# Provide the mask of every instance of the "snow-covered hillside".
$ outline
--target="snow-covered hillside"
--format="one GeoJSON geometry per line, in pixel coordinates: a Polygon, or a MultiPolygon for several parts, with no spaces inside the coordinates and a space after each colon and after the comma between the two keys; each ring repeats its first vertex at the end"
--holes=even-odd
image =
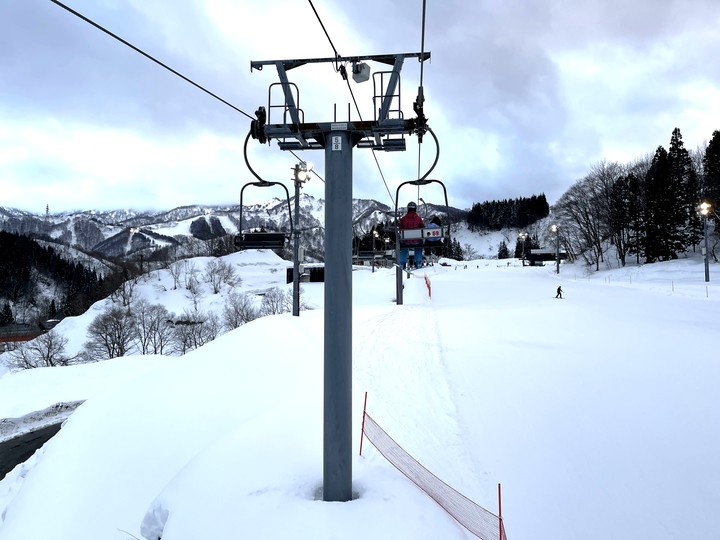
{"type": "MultiPolygon", "coordinates": [[[[719,528],[720,470],[714,465],[720,450],[720,412],[716,398],[720,367],[702,345],[718,342],[720,331],[715,322],[720,294],[713,264],[710,283],[704,283],[700,258],[587,274],[579,267],[524,267],[494,260],[479,260],[448,267],[437,266],[406,281],[403,306],[394,304],[394,271],[357,268],[353,275],[353,444],[359,444],[363,394],[367,390],[369,413],[398,443],[437,476],[489,510],[497,512],[497,484],[502,482],[504,522],[508,538],[568,539],[713,538],[719,528]],[[556,286],[561,285],[567,298],[554,299],[556,286]],[[423,276],[426,272],[433,288],[430,299],[423,276]]],[[[0,540],[139,538],[173,540],[237,536],[268,539],[471,538],[454,520],[396,470],[367,441],[361,458],[353,448],[353,486],[357,499],[347,503],[323,503],[317,499],[322,480],[323,309],[316,309],[297,316],[282,315],[257,319],[182,357],[140,356],[66,368],[41,369],[0,376],[0,417],[17,416],[59,401],[86,400],[44,448],[0,482],[0,540]]],[[[232,256],[248,289],[261,289],[277,278],[277,260],[252,260],[257,251],[232,256]]],[[[308,283],[303,296],[314,305],[323,306],[323,285],[308,283]]],[[[151,286],[142,290],[154,300],[166,293],[151,286]]]]}

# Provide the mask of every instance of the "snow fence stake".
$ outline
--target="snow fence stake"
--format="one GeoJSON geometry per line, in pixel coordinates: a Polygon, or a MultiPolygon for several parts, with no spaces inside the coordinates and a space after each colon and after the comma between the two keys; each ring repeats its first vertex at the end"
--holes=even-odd
{"type": "Polygon", "coordinates": [[[431,283],[429,278],[427,274],[425,274],[424,278],[425,282],[428,292],[429,298],[431,298],[431,283]]]}
{"type": "Polygon", "coordinates": [[[362,450],[364,434],[364,428],[366,412],[367,396],[367,390],[365,393],[364,400],[363,413],[361,425],[361,433],[360,446],[359,455],[362,456],[362,450]]]}

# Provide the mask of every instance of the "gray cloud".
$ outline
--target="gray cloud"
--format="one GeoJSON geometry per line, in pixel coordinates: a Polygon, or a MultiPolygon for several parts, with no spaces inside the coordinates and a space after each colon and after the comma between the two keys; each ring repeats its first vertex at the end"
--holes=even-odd
{"type": "MultiPolygon", "coordinates": [[[[638,0],[477,1],[427,2],[425,49],[432,52],[432,60],[424,65],[425,111],[441,143],[441,158],[433,175],[446,181],[455,206],[465,207],[486,199],[525,196],[544,191],[552,202],[595,162],[616,154],[638,156],[668,142],[673,127],[680,127],[691,149],[720,127],[720,64],[716,29],[720,20],[714,0],[638,0]]],[[[22,193],[73,193],[74,181],[106,186],[104,190],[76,190],[73,208],[235,202],[241,182],[252,179],[241,154],[249,119],[210,97],[47,0],[5,0],[0,8],[0,149],[0,205],[25,207],[36,204],[22,193]],[[10,189],[7,182],[20,183],[33,189],[10,189]],[[174,178],[182,189],[168,190],[174,178]]],[[[278,80],[272,69],[250,73],[250,60],[333,56],[333,52],[308,3],[240,0],[222,3],[193,0],[164,1],[74,0],[68,4],[250,114],[268,101],[268,85],[278,80]]],[[[421,2],[332,2],[314,2],[340,55],[420,51],[421,2]]],[[[388,202],[398,183],[418,176],[418,148],[411,140],[406,153],[379,156],[387,188],[369,151],[355,151],[355,194],[388,202]]],[[[292,80],[298,82],[308,121],[331,121],[335,105],[343,116],[352,97],[332,69],[304,66],[292,72],[292,80]]],[[[252,167],[274,179],[288,179],[295,156],[252,142],[252,167]]],[[[406,116],[411,116],[420,76],[419,62],[407,61],[403,70],[402,101],[406,116]]],[[[364,115],[372,115],[371,85],[353,85],[364,115]]],[[[436,152],[429,137],[422,147],[420,171],[428,168],[436,152]]],[[[321,152],[303,152],[300,157],[313,161],[322,176],[321,152]]],[[[312,182],[307,191],[322,197],[322,182],[312,182]]]]}

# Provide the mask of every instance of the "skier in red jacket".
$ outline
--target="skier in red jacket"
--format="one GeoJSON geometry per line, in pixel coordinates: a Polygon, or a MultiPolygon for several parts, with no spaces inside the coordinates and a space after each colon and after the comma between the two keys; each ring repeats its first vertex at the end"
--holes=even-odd
{"type": "MultiPolygon", "coordinates": [[[[405,268],[408,259],[410,247],[417,245],[413,248],[414,252],[414,262],[416,270],[422,266],[422,239],[407,240],[402,242],[398,261],[401,268],[405,268]]],[[[420,229],[424,227],[423,219],[417,213],[417,206],[415,202],[410,202],[407,206],[407,212],[399,221],[399,229],[403,230],[412,229],[420,229]]]]}

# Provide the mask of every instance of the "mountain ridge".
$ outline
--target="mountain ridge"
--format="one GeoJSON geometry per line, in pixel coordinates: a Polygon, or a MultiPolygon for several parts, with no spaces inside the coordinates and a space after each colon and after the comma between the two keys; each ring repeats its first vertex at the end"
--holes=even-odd
{"type": "MultiPolygon", "coordinates": [[[[129,258],[147,255],[166,247],[177,247],[193,240],[214,240],[240,231],[240,205],[186,205],[167,210],[149,211],[137,211],[130,209],[65,211],[57,213],[36,213],[0,205],[0,230],[52,241],[110,258],[129,258]]],[[[263,229],[289,233],[292,228],[288,207],[294,211],[294,197],[287,201],[273,197],[265,202],[242,206],[242,230],[263,229]]],[[[295,222],[309,251],[321,258],[323,254],[325,201],[301,192],[299,204],[300,213],[295,222]]],[[[394,209],[373,199],[353,199],[353,227],[355,236],[363,236],[377,224],[392,223],[394,209]]],[[[427,214],[447,215],[445,207],[428,204],[423,208],[427,214]]],[[[450,207],[450,214],[454,222],[468,212],[450,207]]]]}

